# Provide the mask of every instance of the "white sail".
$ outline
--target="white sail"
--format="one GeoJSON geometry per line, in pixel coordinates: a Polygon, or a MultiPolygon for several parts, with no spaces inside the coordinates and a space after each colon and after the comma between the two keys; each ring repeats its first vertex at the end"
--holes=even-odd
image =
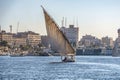
{"type": "Polygon", "coordinates": [[[71,55],[75,55],[75,52],[73,48],[66,37],[63,33],[62,30],[61,32],[58,26],[54,20],[52,20],[54,19],[50,17],[50,16],[42,6],[45,18],[46,27],[48,36],[50,40],[51,47],[56,50],[56,51],[60,53],[61,56],[71,55]]]}

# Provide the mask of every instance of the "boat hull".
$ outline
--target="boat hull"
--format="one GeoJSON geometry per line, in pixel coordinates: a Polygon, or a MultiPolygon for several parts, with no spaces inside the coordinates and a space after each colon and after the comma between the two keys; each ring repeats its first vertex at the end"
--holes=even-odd
{"type": "Polygon", "coordinates": [[[75,60],[69,59],[65,60],[62,60],[62,62],[75,62],[75,60]]]}
{"type": "Polygon", "coordinates": [[[75,62],[75,60],[74,56],[65,56],[63,60],[61,57],[62,61],[63,62],[75,62]]]}

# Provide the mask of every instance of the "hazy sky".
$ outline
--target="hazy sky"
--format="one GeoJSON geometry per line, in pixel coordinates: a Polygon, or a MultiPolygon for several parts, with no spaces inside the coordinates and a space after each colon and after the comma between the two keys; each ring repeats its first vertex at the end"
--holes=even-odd
{"type": "Polygon", "coordinates": [[[13,32],[16,32],[17,30],[17,23],[19,22],[20,24],[18,30],[19,31],[26,31],[31,30],[37,32],[41,34],[46,34],[46,29],[45,27],[43,14],[42,10],[40,6],[43,5],[50,15],[56,20],[57,24],[61,26],[61,21],[63,17],[66,17],[67,19],[67,25],[75,23],[74,24],[76,25],[75,20],[79,19],[78,20],[78,22],[80,33],[79,32],[80,38],[85,35],[88,34],[90,34],[99,38],[106,36],[112,37],[115,39],[117,36],[117,29],[119,29],[120,27],[120,0],[0,0],[0,24],[2,28],[3,29],[9,31],[9,25],[13,25],[13,32]]]}

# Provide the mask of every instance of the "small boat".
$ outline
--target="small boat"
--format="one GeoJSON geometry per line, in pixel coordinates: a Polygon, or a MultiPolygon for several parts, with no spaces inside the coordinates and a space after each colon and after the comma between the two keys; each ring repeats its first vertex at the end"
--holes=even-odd
{"type": "Polygon", "coordinates": [[[72,59],[68,57],[66,57],[61,61],[64,62],[75,62],[75,59],[72,59]]]}

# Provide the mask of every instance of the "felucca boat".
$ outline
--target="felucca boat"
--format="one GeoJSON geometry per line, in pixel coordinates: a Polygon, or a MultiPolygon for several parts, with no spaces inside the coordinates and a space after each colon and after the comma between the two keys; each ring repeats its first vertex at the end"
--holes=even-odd
{"type": "Polygon", "coordinates": [[[61,57],[61,60],[64,62],[75,62],[75,51],[66,37],[63,33],[59,28],[59,27],[53,19],[47,12],[42,6],[42,8],[44,13],[45,21],[47,32],[50,42],[51,48],[52,48],[56,51],[60,53],[61,57]]]}

